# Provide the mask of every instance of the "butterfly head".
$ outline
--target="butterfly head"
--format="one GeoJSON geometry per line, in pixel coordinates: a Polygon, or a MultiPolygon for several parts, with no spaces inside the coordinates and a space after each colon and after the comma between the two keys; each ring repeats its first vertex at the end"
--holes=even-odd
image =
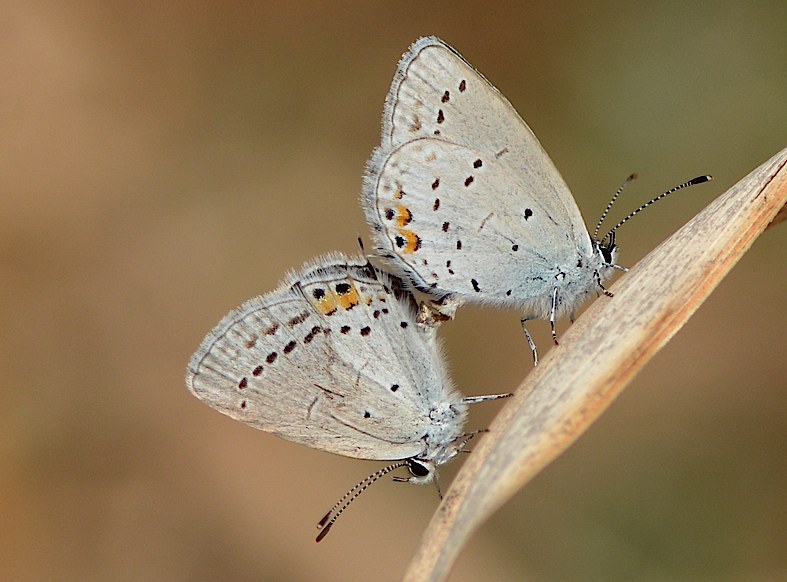
{"type": "Polygon", "coordinates": [[[608,267],[614,267],[618,252],[618,247],[616,243],[616,235],[615,231],[611,231],[602,241],[594,241],[594,245],[600,254],[603,261],[603,266],[608,267]]]}
{"type": "Polygon", "coordinates": [[[432,461],[414,458],[411,458],[406,461],[407,468],[410,473],[410,477],[406,478],[396,478],[396,480],[416,484],[426,484],[432,482],[435,478],[437,474],[436,464],[432,461]]]}

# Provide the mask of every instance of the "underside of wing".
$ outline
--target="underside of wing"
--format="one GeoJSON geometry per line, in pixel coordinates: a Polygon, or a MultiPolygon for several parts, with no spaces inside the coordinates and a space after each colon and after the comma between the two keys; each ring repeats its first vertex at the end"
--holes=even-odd
{"type": "Polygon", "coordinates": [[[398,147],[380,160],[375,182],[367,184],[369,196],[364,203],[368,221],[373,225],[373,239],[383,256],[392,257],[388,262],[407,274],[417,288],[438,295],[457,294],[483,301],[515,302],[522,299],[522,292],[537,295],[550,292],[554,285],[546,277],[560,265],[576,261],[576,245],[571,239],[571,234],[529,185],[487,153],[436,138],[420,138],[398,147]]]}
{"type": "Polygon", "coordinates": [[[377,163],[398,146],[421,137],[438,137],[452,143],[470,148],[496,160],[522,183],[528,185],[528,191],[541,200],[542,206],[557,220],[572,232],[572,236],[587,254],[590,248],[590,239],[578,208],[567,186],[534,134],[505,97],[455,51],[437,38],[427,37],[416,41],[400,62],[387,99],[383,119],[382,154],[370,163],[369,173],[372,177],[378,173],[377,163]]]}
{"type": "Polygon", "coordinates": [[[367,264],[335,255],[326,260],[314,262],[274,292],[249,301],[225,317],[207,337],[192,358],[186,376],[190,391],[210,406],[242,422],[294,442],[348,456],[369,459],[402,459],[420,454],[424,449],[422,438],[428,427],[428,409],[417,393],[415,376],[427,383],[440,382],[441,364],[429,361],[436,354],[427,350],[415,356],[402,344],[406,339],[400,321],[384,323],[386,317],[415,316],[392,298],[367,264]],[[403,333],[390,335],[383,330],[394,325],[403,333]]]}

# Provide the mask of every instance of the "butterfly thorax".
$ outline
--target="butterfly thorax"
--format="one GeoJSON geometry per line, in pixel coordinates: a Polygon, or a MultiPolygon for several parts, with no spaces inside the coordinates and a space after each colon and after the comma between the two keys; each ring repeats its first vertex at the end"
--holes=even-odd
{"type": "Polygon", "coordinates": [[[590,297],[599,295],[604,289],[602,285],[612,275],[614,259],[617,252],[617,248],[603,247],[593,240],[590,255],[577,254],[565,260],[555,263],[551,268],[544,269],[538,277],[525,280],[520,288],[514,287],[511,291],[500,289],[491,303],[497,302],[500,307],[511,307],[521,309],[526,319],[549,319],[554,301],[556,301],[555,318],[570,316],[590,297]]]}
{"type": "Polygon", "coordinates": [[[434,462],[435,466],[440,466],[453,458],[461,450],[460,442],[464,434],[463,429],[467,413],[467,406],[460,402],[449,402],[443,401],[432,407],[429,413],[429,424],[424,439],[426,449],[420,459],[434,462]]]}

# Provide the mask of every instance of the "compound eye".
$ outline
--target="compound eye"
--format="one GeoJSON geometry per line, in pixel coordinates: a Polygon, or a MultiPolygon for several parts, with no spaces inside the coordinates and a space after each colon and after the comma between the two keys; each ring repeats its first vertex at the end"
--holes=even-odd
{"type": "Polygon", "coordinates": [[[608,246],[601,246],[600,251],[604,260],[606,264],[612,264],[613,260],[613,256],[618,246],[611,242],[608,246]]]}
{"type": "Polygon", "coordinates": [[[407,466],[410,472],[414,477],[421,478],[426,477],[430,474],[430,470],[426,465],[422,464],[416,460],[410,459],[407,466]]]}

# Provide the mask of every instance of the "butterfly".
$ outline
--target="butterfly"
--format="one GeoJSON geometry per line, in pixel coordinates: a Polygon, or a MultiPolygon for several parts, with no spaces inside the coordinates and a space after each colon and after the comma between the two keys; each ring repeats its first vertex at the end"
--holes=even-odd
{"type": "Polygon", "coordinates": [[[190,392],[211,407],[250,426],[303,445],[354,458],[396,462],[357,484],[321,522],[320,541],[349,503],[372,482],[398,467],[408,467],[411,476],[397,480],[420,484],[437,481],[437,468],[457,456],[472,435],[464,432],[468,404],[504,397],[509,394],[463,398],[455,389],[447,372],[434,327],[416,322],[417,306],[411,294],[403,289],[402,282],[378,270],[365,259],[336,253],[315,260],[292,272],[276,290],[250,300],[228,314],[205,338],[187,365],[186,383],[190,392]]]}
{"type": "Polygon", "coordinates": [[[375,251],[385,268],[409,281],[416,289],[433,297],[433,313],[445,319],[453,316],[456,308],[465,302],[523,310],[522,324],[537,362],[536,347],[523,323],[532,319],[549,319],[555,341],[554,320],[573,313],[587,298],[605,292],[603,284],[616,269],[626,270],[614,263],[617,253],[614,230],[602,240],[591,237],[568,187],[535,136],[505,97],[452,48],[434,36],[417,39],[400,61],[385,104],[381,142],[368,163],[362,193],[362,205],[371,228],[375,251]]]}

